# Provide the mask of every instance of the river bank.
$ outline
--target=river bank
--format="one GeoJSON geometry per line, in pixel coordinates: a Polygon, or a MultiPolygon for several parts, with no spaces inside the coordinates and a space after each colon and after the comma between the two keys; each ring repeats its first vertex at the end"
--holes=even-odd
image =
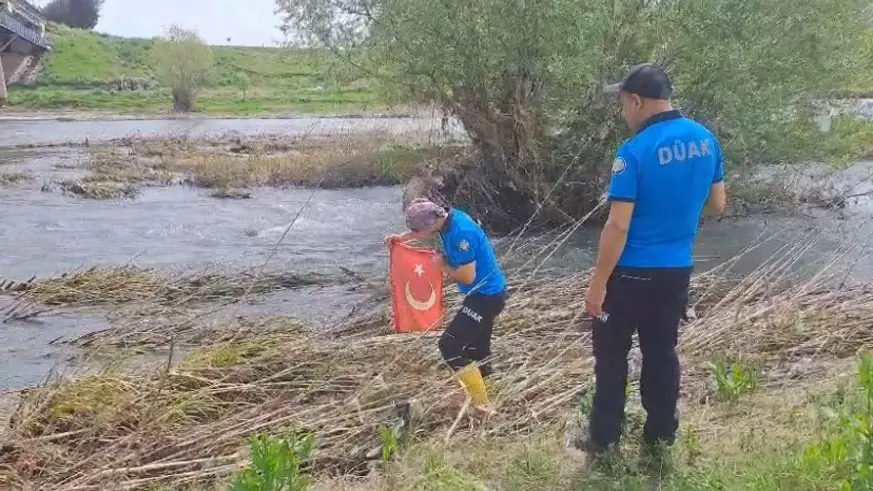
{"type": "MultiPolygon", "coordinates": [[[[13,413],[11,428],[0,456],[7,485],[32,484],[41,489],[97,489],[110,481],[124,489],[149,489],[158,484],[174,489],[209,489],[228,481],[233,471],[247,465],[245,437],[258,432],[308,431],[317,435],[318,448],[307,471],[326,481],[369,485],[363,478],[408,446],[414,453],[449,438],[453,448],[472,448],[479,441],[525,442],[523,435],[538,435],[541,446],[560,452],[561,441],[571,437],[591,388],[591,360],[586,319],[581,315],[586,273],[527,280],[531,267],[510,269],[512,296],[495,338],[494,392],[499,414],[486,422],[462,418],[463,402],[450,375],[441,368],[433,335],[392,335],[385,301],[376,302],[373,309],[315,329],[290,317],[250,318],[230,317],[217,324],[190,314],[182,325],[161,321],[123,326],[88,337],[93,346],[165,348],[164,363],[134,370],[110,367],[95,374],[64,376],[27,391],[13,413]]],[[[826,235],[819,230],[772,256],[753,273],[734,278],[730,262],[694,279],[698,317],[683,326],[681,350],[685,360],[683,398],[690,425],[683,438],[711,443],[727,419],[740,420],[755,412],[743,404],[749,394],[793,389],[810,380],[840,375],[857,350],[873,344],[867,325],[873,320],[873,292],[863,285],[835,287],[857,263],[835,260],[867,247],[860,241],[835,247],[809,281],[791,282],[794,262],[811,260],[804,252],[826,235]]],[[[800,411],[821,399],[823,391],[795,401],[792,411],[800,411]]],[[[403,469],[368,479],[394,479],[395,484],[381,489],[413,489],[397,483],[403,469]]],[[[749,441],[761,446],[772,433],[749,430],[749,441]]],[[[799,431],[792,442],[814,443],[812,435],[799,431]]],[[[477,489],[474,484],[451,488],[452,479],[436,489],[477,489]]],[[[137,300],[110,295],[110,306],[137,300]]],[[[551,477],[587,477],[575,471],[551,477]]],[[[407,465],[417,457],[412,453],[401,460],[407,465]]],[[[426,471],[421,479],[442,479],[426,471]]],[[[639,372],[639,360],[635,355],[632,372],[639,372]]],[[[450,289],[450,307],[457,303],[450,289]]],[[[712,448],[697,455],[713,455],[712,448]]]]}
{"type": "MultiPolygon", "coordinates": [[[[109,478],[142,490],[160,482],[181,488],[229,480],[231,471],[247,464],[246,439],[251,433],[303,427],[317,431],[321,451],[314,469],[328,487],[339,475],[368,473],[383,442],[379,428],[399,424],[395,405],[412,398],[421,412],[407,459],[423,454],[447,434],[460,407],[451,379],[440,368],[432,337],[392,336],[384,280],[388,257],[381,238],[402,228],[399,186],[312,188],[311,184],[350,170],[367,170],[358,178],[417,166],[451,157],[429,152],[452,141],[437,119],[374,118],[365,120],[229,120],[110,122],[20,121],[5,127],[16,139],[3,140],[0,212],[8,218],[0,232],[0,277],[3,281],[0,390],[23,395],[22,403],[3,401],[14,419],[0,445],[4,484],[30,483],[40,489],[100,489],[109,478]],[[65,181],[131,185],[138,191],[127,198],[73,194],[46,184],[65,181]],[[217,199],[217,177],[251,194],[247,199],[217,199]],[[303,181],[300,169],[319,170],[303,181]],[[293,176],[305,188],[275,176],[293,176]]],[[[836,174],[840,188],[859,195],[838,209],[809,207],[792,214],[745,215],[703,223],[696,253],[698,319],[684,328],[689,400],[712,394],[710,363],[724,353],[750,355],[737,363],[761,366],[763,382],[823,376],[820,368],[841,361],[871,343],[861,325],[869,320],[869,293],[863,287],[873,275],[873,258],[864,252],[872,232],[867,162],[836,174]]],[[[563,425],[590,383],[590,356],[579,305],[598,230],[572,224],[543,235],[516,233],[494,240],[515,289],[499,341],[502,372],[497,381],[506,412],[490,425],[460,423],[451,440],[462,448],[483,435],[490,442],[519,442],[517,432],[541,435],[563,425]]],[[[702,415],[710,406],[691,404],[702,415]]]]}
{"type": "Polygon", "coordinates": [[[501,489],[511,491],[546,489],[557,491],[597,490],[618,491],[632,490],[701,491],[751,489],[762,491],[838,489],[848,483],[861,487],[867,482],[858,474],[855,458],[831,454],[833,448],[860,450],[866,447],[863,436],[833,418],[863,417],[867,394],[857,374],[870,372],[851,359],[820,365],[800,376],[778,380],[744,379],[728,385],[720,397],[718,389],[695,401],[690,393],[683,399],[680,437],[666,463],[652,461],[641,448],[640,433],[644,412],[632,381],[622,454],[597,470],[585,465],[584,455],[569,444],[566,429],[586,420],[591,397],[580,396],[581,404],[568,410],[565,422],[507,436],[494,436],[484,430],[470,436],[457,435],[446,443],[442,434],[430,439],[412,439],[388,462],[378,464],[378,472],[367,478],[346,478],[317,481],[313,491],[440,491],[501,489]]]}

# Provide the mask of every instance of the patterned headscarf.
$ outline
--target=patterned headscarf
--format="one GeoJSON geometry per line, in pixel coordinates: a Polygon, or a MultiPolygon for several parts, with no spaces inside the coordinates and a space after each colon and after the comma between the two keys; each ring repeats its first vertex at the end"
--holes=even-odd
{"type": "Polygon", "coordinates": [[[406,224],[409,229],[414,232],[418,232],[433,226],[439,218],[443,218],[447,216],[446,209],[431,201],[421,198],[413,201],[408,205],[405,211],[406,224]]]}

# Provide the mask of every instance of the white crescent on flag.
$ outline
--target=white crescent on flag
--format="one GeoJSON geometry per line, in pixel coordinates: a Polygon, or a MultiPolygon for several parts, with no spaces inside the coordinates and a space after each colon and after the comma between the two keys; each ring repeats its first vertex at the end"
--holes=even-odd
{"type": "MultiPolygon", "coordinates": [[[[429,297],[426,301],[422,301],[415,299],[410,290],[410,283],[407,279],[405,286],[405,298],[408,304],[414,309],[420,311],[428,311],[435,305],[437,298],[433,285],[429,280],[428,282],[431,292],[429,297]]],[[[420,279],[424,274],[424,268],[423,264],[416,264],[413,271],[420,279]]]]}
{"type": "Polygon", "coordinates": [[[428,311],[435,305],[437,297],[433,285],[429,283],[431,287],[431,292],[429,298],[425,301],[420,301],[414,298],[410,291],[410,285],[407,280],[405,287],[405,297],[408,304],[414,309],[420,311],[428,311]]]}

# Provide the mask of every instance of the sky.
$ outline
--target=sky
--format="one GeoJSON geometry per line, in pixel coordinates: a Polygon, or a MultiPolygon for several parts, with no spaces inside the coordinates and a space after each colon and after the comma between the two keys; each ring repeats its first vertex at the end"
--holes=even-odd
{"type": "MultiPolygon", "coordinates": [[[[273,46],[283,38],[277,27],[281,20],[274,14],[275,0],[105,0],[97,31],[125,37],[151,37],[162,34],[165,28],[174,23],[186,29],[193,29],[210,44],[226,44],[256,46],[273,46]]],[[[40,6],[45,5],[50,0],[39,0],[31,3],[40,6]]]]}

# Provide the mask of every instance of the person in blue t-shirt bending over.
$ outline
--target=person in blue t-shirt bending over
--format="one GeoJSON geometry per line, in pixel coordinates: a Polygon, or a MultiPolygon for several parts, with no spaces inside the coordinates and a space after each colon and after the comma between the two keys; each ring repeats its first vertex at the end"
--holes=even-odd
{"type": "Polygon", "coordinates": [[[488,360],[491,355],[491,338],[495,319],[503,311],[507,297],[506,279],[489,239],[483,230],[469,215],[458,209],[444,207],[425,199],[416,199],[405,208],[406,223],[410,231],[403,234],[387,236],[386,242],[428,238],[436,234],[440,236],[444,256],[435,256],[435,260],[446,275],[456,282],[464,299],[461,307],[440,339],[439,346],[442,355],[449,366],[455,370],[459,380],[469,394],[474,406],[487,412],[492,411],[483,379],[492,372],[488,360]]]}
{"type": "Polygon", "coordinates": [[[600,239],[598,258],[586,297],[586,309],[593,317],[593,349],[595,360],[595,394],[586,447],[595,457],[616,447],[619,441],[624,413],[628,353],[636,330],[643,358],[640,391],[647,417],[644,428],[644,441],[651,450],[673,444],[678,426],[677,406],[680,386],[680,367],[676,349],[679,325],[685,308],[692,269],[692,250],[702,212],[723,213],[726,197],[723,181],[723,157],[716,137],[705,126],[685,117],[671,106],[672,84],[664,70],[652,64],[642,64],[634,67],[622,82],[606,87],[606,91],[619,94],[623,116],[634,135],[619,148],[612,169],[609,216],[600,239]]]}

